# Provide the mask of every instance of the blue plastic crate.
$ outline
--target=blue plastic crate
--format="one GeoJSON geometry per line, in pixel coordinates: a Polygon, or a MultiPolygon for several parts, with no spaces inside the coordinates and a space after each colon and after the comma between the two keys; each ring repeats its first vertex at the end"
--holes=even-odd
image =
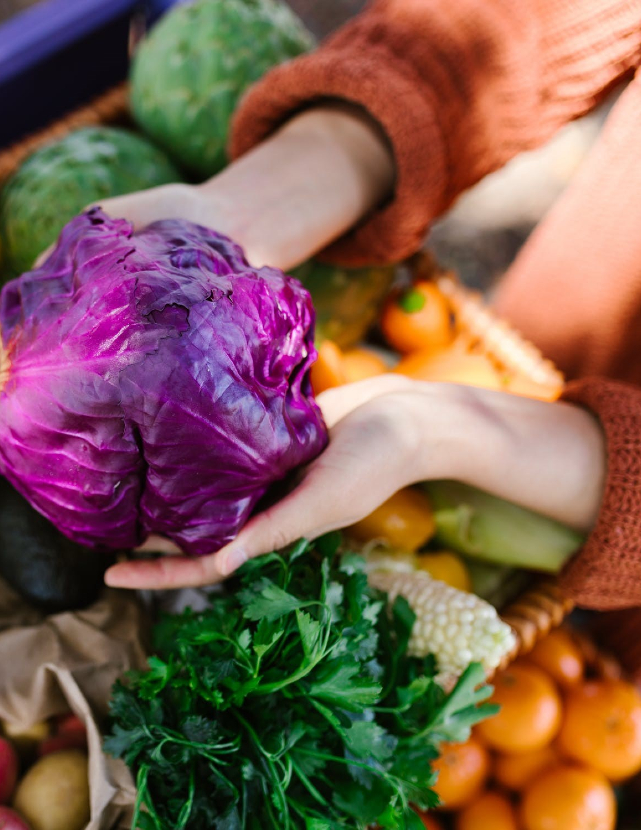
{"type": "Polygon", "coordinates": [[[0,25],[0,147],[6,146],[26,134],[46,125],[56,118],[89,100],[126,77],[128,66],[128,46],[131,20],[139,14],[150,24],[176,0],[43,0],[0,25]]]}

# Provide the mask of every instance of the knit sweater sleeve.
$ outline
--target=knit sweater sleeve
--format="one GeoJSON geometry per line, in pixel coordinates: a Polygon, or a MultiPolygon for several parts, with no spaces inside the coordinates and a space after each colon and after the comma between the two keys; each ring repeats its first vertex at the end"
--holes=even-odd
{"type": "Polygon", "coordinates": [[[583,548],[567,565],[562,575],[562,586],[579,605],[596,610],[619,609],[628,607],[641,606],[641,390],[634,386],[618,382],[594,378],[588,378],[569,384],[563,400],[586,407],[598,417],[604,431],[608,460],[606,484],[597,521],[583,548]]]}
{"type": "Polygon", "coordinates": [[[609,88],[639,63],[641,54],[641,3],[624,0],[444,0],[376,0],[363,14],[351,21],[313,53],[275,68],[245,94],[234,120],[229,150],[234,158],[248,151],[297,111],[322,100],[343,99],[363,107],[383,127],[393,149],[396,165],[396,185],[393,199],[325,251],[325,255],[350,265],[397,260],[417,250],[432,219],[449,206],[459,193],[518,153],[548,139],[562,124],[590,110],[609,88]]]}

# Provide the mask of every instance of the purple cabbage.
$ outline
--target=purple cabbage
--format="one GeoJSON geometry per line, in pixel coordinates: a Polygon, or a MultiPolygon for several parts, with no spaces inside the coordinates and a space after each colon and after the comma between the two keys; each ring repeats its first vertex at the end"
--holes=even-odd
{"type": "Polygon", "coordinates": [[[30,503],[71,539],[84,545],[114,549],[134,547],[153,531],[171,539],[189,554],[202,555],[218,549],[235,536],[269,486],[322,451],[328,437],[311,392],[308,372],[316,354],[313,344],[314,313],[310,297],[298,282],[271,268],[252,269],[237,244],[214,231],[183,221],[160,221],[134,234],[131,225],[94,209],[68,222],[54,251],[44,265],[7,284],[0,295],[0,321],[3,348],[0,392],[0,470],[30,503]]]}

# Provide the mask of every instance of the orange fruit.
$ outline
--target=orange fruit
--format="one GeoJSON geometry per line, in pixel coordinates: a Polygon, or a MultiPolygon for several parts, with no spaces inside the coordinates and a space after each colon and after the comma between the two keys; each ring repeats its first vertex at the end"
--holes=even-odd
{"type": "Polygon", "coordinates": [[[490,701],[501,706],[500,712],[477,725],[477,735],[489,746],[501,752],[514,753],[530,752],[543,747],[550,743],[557,733],[561,722],[561,702],[559,694],[552,680],[537,667],[523,663],[515,663],[507,669],[497,674],[493,680],[494,692],[490,701]]]}
{"type": "Polygon", "coordinates": [[[457,809],[471,802],[482,790],[489,773],[490,761],[489,755],[485,747],[473,738],[462,744],[447,744],[442,746],[442,754],[433,764],[434,771],[438,772],[438,778],[433,788],[438,795],[441,801],[440,807],[447,810],[457,809]]]}
{"type": "Polygon", "coordinates": [[[416,569],[428,572],[432,577],[460,590],[468,592],[472,592],[472,583],[469,571],[463,560],[455,553],[448,551],[440,551],[432,553],[421,554],[416,557],[415,562],[416,569]]]}
{"type": "Polygon", "coordinates": [[[493,765],[493,777],[496,782],[507,789],[516,792],[521,791],[541,772],[558,762],[558,755],[550,745],[525,753],[515,754],[500,754],[495,757],[493,765]]]}
{"type": "Polygon", "coordinates": [[[526,662],[534,664],[544,671],[563,688],[567,688],[577,684],[583,679],[584,671],[584,660],[581,652],[569,633],[563,629],[557,629],[552,631],[536,644],[534,648],[525,658],[526,662]]]}
{"type": "Polygon", "coordinates": [[[365,518],[348,528],[347,534],[358,540],[366,542],[375,539],[382,539],[387,541],[391,547],[410,552],[414,552],[428,541],[435,533],[435,523],[430,503],[426,496],[418,490],[409,487],[399,491],[365,518]]]}
{"type": "Polygon", "coordinates": [[[450,305],[447,299],[433,282],[425,281],[418,281],[404,291],[389,298],[382,312],[380,324],[384,336],[390,346],[402,353],[407,353],[421,349],[438,349],[450,343],[453,338],[453,325],[450,305]]]}
{"type": "Polygon", "coordinates": [[[518,830],[517,818],[513,806],[507,797],[497,792],[487,791],[457,814],[455,821],[455,830],[518,830]]]}
{"type": "Polygon", "coordinates": [[[355,348],[344,352],[342,363],[346,378],[348,383],[354,382],[385,373],[388,371],[387,365],[381,357],[371,350],[364,348],[355,348]]]}
{"type": "Polygon", "coordinates": [[[317,395],[328,389],[343,385],[348,381],[344,365],[342,352],[336,344],[329,340],[325,340],[318,349],[318,356],[311,368],[310,376],[313,392],[317,395]]]}
{"type": "Polygon", "coordinates": [[[600,771],[613,781],[619,781],[629,777],[641,770],[641,695],[633,685],[620,680],[600,680],[586,682],[569,691],[566,699],[565,714],[558,740],[559,750],[569,758],[589,765],[600,771]]]}
{"type": "Polygon", "coordinates": [[[443,830],[442,826],[438,819],[434,817],[433,813],[428,813],[420,811],[416,811],[423,824],[426,830],[443,830]]]}
{"type": "Polygon", "coordinates": [[[395,368],[395,372],[405,375],[415,380],[455,383],[496,390],[506,390],[506,379],[495,367],[488,357],[481,353],[468,352],[457,346],[437,351],[417,351],[403,358],[395,368]]]}
{"type": "Polygon", "coordinates": [[[614,830],[616,822],[616,803],[613,789],[605,777],[598,771],[583,767],[562,765],[551,768],[535,779],[524,793],[521,808],[521,819],[524,830],[614,830]]]}

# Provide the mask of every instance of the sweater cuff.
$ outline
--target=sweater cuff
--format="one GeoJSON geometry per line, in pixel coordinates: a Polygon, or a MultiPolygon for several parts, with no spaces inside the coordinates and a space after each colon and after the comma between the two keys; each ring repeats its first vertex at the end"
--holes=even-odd
{"type": "Polygon", "coordinates": [[[561,587],[581,606],[597,610],[618,609],[641,605],[641,392],[635,386],[596,378],[578,381],[569,385],[563,396],[564,401],[580,405],[593,412],[600,422],[605,435],[608,460],[608,466],[604,492],[599,515],[595,526],[581,551],[568,563],[561,576],[561,587]]]}
{"type": "Polygon", "coordinates": [[[395,192],[391,200],[322,252],[322,259],[352,266],[397,262],[416,252],[423,244],[430,222],[443,209],[446,180],[444,142],[435,116],[436,108],[409,69],[381,44],[375,49],[369,47],[366,53],[347,54],[336,48],[327,48],[276,67],[246,93],[233,120],[230,144],[230,156],[237,158],[265,139],[294,114],[315,103],[339,99],[364,108],[380,125],[392,147],[396,166],[395,192]]]}

